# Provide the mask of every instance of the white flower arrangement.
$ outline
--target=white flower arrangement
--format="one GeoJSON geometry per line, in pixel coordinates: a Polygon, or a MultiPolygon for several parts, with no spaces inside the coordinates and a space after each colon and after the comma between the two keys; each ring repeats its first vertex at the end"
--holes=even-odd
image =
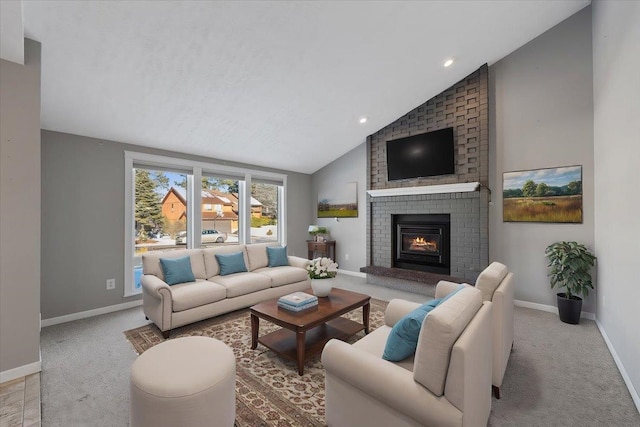
{"type": "Polygon", "coordinates": [[[311,279],[326,279],[335,277],[337,274],[338,264],[329,258],[325,257],[312,259],[307,267],[307,271],[311,279]]]}

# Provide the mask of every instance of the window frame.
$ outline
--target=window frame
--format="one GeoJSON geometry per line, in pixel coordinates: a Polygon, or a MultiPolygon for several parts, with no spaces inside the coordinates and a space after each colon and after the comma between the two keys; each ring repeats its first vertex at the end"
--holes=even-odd
{"type": "Polygon", "coordinates": [[[135,222],[135,175],[133,171],[136,165],[147,168],[174,169],[187,174],[187,248],[195,248],[201,246],[202,218],[200,184],[203,174],[210,175],[231,175],[237,177],[239,181],[239,217],[238,244],[249,244],[251,240],[250,231],[251,204],[250,200],[251,196],[250,191],[252,179],[273,181],[278,187],[278,225],[278,241],[282,246],[286,246],[286,194],[287,178],[286,174],[184,159],[177,157],[171,157],[124,150],[125,174],[125,198],[124,273],[124,298],[140,294],[141,290],[134,290],[134,258],[135,236],[133,229],[135,222]]]}

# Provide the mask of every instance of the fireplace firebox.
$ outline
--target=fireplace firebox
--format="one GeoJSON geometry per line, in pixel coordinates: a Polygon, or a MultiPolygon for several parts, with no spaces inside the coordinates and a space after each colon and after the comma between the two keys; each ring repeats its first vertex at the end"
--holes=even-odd
{"type": "Polygon", "coordinates": [[[403,215],[393,215],[392,267],[416,270],[448,275],[450,274],[450,214],[405,214],[403,215]]]}

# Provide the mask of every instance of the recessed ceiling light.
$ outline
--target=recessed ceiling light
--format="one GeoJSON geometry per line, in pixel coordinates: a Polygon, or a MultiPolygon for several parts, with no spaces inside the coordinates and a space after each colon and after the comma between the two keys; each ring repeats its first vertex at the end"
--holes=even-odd
{"type": "Polygon", "coordinates": [[[446,60],[443,65],[445,66],[443,67],[448,67],[452,65],[454,61],[452,58],[450,58],[446,60]]]}
{"type": "Polygon", "coordinates": [[[366,123],[368,119],[366,118],[368,117],[362,117],[359,119],[359,123],[362,124],[366,123]]]}

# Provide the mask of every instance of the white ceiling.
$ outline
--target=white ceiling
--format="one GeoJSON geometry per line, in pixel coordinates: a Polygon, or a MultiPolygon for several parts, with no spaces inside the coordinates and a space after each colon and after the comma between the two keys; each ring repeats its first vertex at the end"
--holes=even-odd
{"type": "Polygon", "coordinates": [[[484,62],[490,65],[589,4],[589,0],[571,1],[497,1],[439,1],[247,2],[27,1],[23,3],[25,37],[42,42],[42,128],[52,130],[305,173],[312,173],[365,141],[366,136],[380,129],[480,67],[484,62]],[[445,69],[442,61],[451,56],[457,58],[453,66],[445,69]],[[361,115],[370,118],[364,126],[357,122],[361,115]]]}

